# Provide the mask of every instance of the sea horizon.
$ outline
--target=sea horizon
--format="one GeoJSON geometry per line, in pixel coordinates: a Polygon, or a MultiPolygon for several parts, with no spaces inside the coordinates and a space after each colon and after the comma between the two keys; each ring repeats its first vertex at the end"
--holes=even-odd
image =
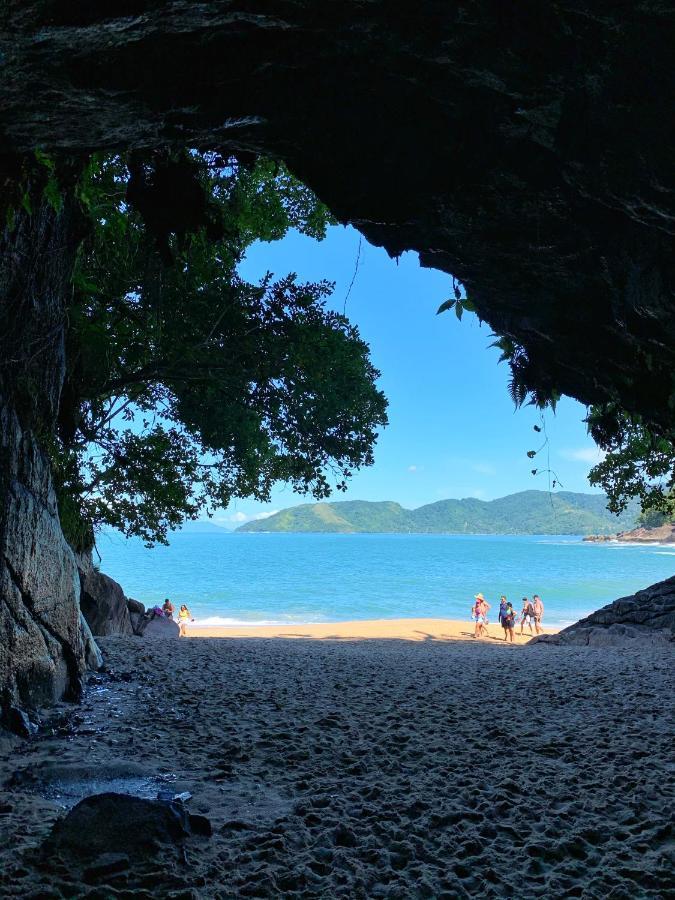
{"type": "Polygon", "coordinates": [[[306,624],[404,618],[468,619],[473,596],[481,591],[492,605],[491,617],[495,622],[500,593],[505,593],[519,610],[522,597],[540,593],[546,606],[545,625],[562,629],[606,604],[672,575],[675,546],[583,541],[581,535],[518,535],[313,533],[178,532],[170,536],[170,545],[146,549],[139,540],[106,534],[99,537],[100,569],[120,583],[126,594],[150,606],[169,596],[175,604],[187,603],[198,624],[205,627],[306,624]]]}

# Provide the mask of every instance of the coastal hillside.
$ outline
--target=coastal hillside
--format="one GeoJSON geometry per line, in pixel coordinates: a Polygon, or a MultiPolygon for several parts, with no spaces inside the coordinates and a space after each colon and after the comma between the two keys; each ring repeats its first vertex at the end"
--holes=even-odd
{"type": "Polygon", "coordinates": [[[605,495],[562,492],[551,494],[545,491],[529,490],[490,501],[473,498],[444,500],[410,510],[395,502],[344,501],[328,503],[305,504],[285,509],[268,518],[247,523],[236,530],[242,532],[396,533],[537,534],[611,534],[635,525],[639,511],[637,503],[631,504],[621,516],[617,517],[607,512],[605,495]]]}

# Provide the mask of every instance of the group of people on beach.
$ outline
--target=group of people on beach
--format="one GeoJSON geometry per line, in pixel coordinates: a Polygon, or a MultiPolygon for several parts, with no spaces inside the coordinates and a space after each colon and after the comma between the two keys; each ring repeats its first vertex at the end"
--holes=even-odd
{"type": "MultiPolygon", "coordinates": [[[[194,620],[186,604],[182,604],[178,613],[179,637],[187,637],[187,627],[188,623],[194,620]]],[[[170,599],[166,598],[161,609],[163,616],[169,619],[173,620],[175,608],[170,599]]]]}
{"type": "MultiPolygon", "coordinates": [[[[531,635],[533,624],[537,635],[543,633],[542,622],[544,611],[544,605],[539,595],[535,593],[531,600],[525,596],[522,601],[522,608],[518,616],[511,602],[505,596],[501,594],[498,617],[499,623],[504,631],[504,640],[513,643],[516,624],[520,623],[520,635],[524,633],[524,628],[527,624],[531,635]]],[[[475,624],[474,638],[488,637],[488,614],[491,606],[485,599],[482,593],[477,593],[470,613],[475,624]]]]}

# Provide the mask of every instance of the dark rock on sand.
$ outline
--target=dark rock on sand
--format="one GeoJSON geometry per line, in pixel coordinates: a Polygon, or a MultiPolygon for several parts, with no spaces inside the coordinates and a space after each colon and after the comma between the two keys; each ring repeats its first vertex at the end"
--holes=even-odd
{"type": "Polygon", "coordinates": [[[191,814],[188,819],[191,833],[197,835],[207,837],[211,837],[213,833],[213,830],[211,822],[206,816],[197,814],[191,814]]]}
{"type": "Polygon", "coordinates": [[[159,617],[153,617],[143,629],[143,636],[146,638],[158,639],[167,638],[178,638],[179,634],[179,629],[177,623],[171,619],[159,617]]]}
{"type": "Polygon", "coordinates": [[[144,604],[132,598],[127,598],[127,609],[129,613],[130,620],[134,634],[140,636],[143,632],[144,628],[147,623],[146,618],[146,610],[144,604]]]}
{"type": "Polygon", "coordinates": [[[83,879],[85,883],[93,884],[110,876],[126,871],[130,868],[130,859],[126,854],[113,853],[101,855],[95,864],[85,869],[83,873],[83,879]]]}
{"type": "Polygon", "coordinates": [[[11,705],[6,708],[3,712],[2,719],[2,723],[5,728],[20,737],[28,738],[37,733],[38,729],[37,724],[33,722],[26,711],[19,707],[11,705]]]}
{"type": "Polygon", "coordinates": [[[93,635],[100,636],[119,634],[132,634],[133,630],[125,595],[120,585],[110,577],[92,568],[80,572],[81,586],[80,607],[93,635]]]}
{"type": "Polygon", "coordinates": [[[675,576],[651,586],[631,596],[620,598],[555,635],[542,635],[532,640],[530,644],[613,646],[640,643],[661,643],[675,640],[675,576]]]}
{"type": "Polygon", "coordinates": [[[57,822],[43,846],[44,853],[48,856],[63,854],[82,859],[100,858],[109,853],[134,855],[181,842],[190,834],[211,834],[210,821],[203,816],[190,816],[182,804],[145,799],[123,794],[105,793],[87,797],[79,803],[62,819],[57,822]]]}
{"type": "Polygon", "coordinates": [[[139,601],[132,598],[127,598],[127,608],[130,614],[145,615],[145,608],[144,604],[139,601]]]}
{"type": "Polygon", "coordinates": [[[80,610],[80,622],[84,646],[85,658],[87,669],[94,671],[98,671],[103,667],[104,663],[102,654],[93,636],[90,628],[82,612],[80,610]]]}

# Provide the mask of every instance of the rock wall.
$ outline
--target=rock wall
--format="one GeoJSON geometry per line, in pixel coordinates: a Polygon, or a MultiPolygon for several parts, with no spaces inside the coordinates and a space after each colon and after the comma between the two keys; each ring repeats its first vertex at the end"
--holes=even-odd
{"type": "Polygon", "coordinates": [[[92,568],[88,573],[84,574],[81,581],[81,587],[80,608],[94,636],[104,636],[116,634],[134,634],[125,596],[121,586],[108,576],[92,568]]]}
{"type": "Polygon", "coordinates": [[[675,641],[675,576],[634,594],[617,600],[555,635],[544,635],[534,639],[531,644],[617,646],[634,645],[638,643],[662,643],[675,641]]]}
{"type": "MultiPolygon", "coordinates": [[[[126,598],[122,586],[113,579],[103,573],[93,564],[91,551],[77,554],[77,564],[79,572],[80,590],[80,609],[93,636],[97,637],[118,634],[130,634],[134,633],[131,611],[135,609],[136,601],[130,601],[126,598]]],[[[142,604],[137,605],[142,608],[142,604]]]]}
{"type": "Polygon", "coordinates": [[[62,534],[48,459],[43,448],[53,426],[63,377],[64,358],[63,349],[64,303],[77,240],[70,208],[57,213],[34,195],[32,215],[24,209],[18,211],[12,228],[6,227],[0,241],[0,699],[3,705],[14,703],[36,706],[64,697],[77,698],[81,689],[81,676],[85,666],[85,649],[80,623],[80,587],[76,561],[62,534]]]}
{"type": "Polygon", "coordinates": [[[15,413],[0,403],[0,465],[2,469],[0,512],[0,685],[4,701],[30,705],[40,705],[65,696],[77,697],[79,690],[79,677],[84,667],[84,652],[79,619],[79,579],[74,557],[62,535],[48,465],[33,436],[20,428],[15,413]]]}

